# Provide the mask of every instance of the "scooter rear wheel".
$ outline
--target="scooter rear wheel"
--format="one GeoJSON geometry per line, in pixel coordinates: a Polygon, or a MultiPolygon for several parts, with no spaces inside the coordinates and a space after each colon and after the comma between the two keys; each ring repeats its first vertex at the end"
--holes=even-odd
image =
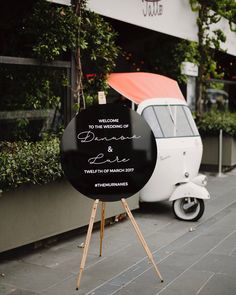
{"type": "Polygon", "coordinates": [[[175,217],[178,219],[186,221],[196,221],[201,218],[204,212],[205,208],[204,202],[202,199],[192,198],[182,198],[174,201],[173,202],[172,207],[175,217]]]}

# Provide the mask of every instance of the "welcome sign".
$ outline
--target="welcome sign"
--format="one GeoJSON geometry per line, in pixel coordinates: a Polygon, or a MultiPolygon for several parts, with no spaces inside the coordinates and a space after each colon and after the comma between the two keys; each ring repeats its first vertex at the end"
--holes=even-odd
{"type": "Polygon", "coordinates": [[[155,139],[150,128],[143,118],[134,111],[120,105],[110,104],[98,105],[89,108],[76,115],[71,121],[65,130],[61,143],[61,159],[62,167],[67,178],[74,188],[86,196],[93,199],[99,199],[102,201],[111,202],[130,197],[136,193],[144,186],[151,176],[155,167],[157,155],[157,151],[155,139]]]}

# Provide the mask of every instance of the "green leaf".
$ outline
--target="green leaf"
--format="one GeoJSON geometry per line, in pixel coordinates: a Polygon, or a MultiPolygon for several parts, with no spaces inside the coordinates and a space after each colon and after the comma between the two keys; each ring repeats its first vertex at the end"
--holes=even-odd
{"type": "Polygon", "coordinates": [[[35,183],[44,184],[55,180],[61,178],[63,174],[60,163],[59,146],[59,138],[53,138],[51,139],[45,139],[42,141],[31,143],[25,141],[12,143],[6,142],[1,142],[0,145],[0,185],[1,189],[9,189],[12,187],[17,187],[20,185],[30,183],[35,183]]]}

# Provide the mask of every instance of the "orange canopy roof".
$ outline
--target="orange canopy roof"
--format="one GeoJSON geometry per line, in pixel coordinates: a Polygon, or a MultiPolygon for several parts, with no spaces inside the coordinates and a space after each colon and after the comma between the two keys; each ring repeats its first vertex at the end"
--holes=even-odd
{"type": "Polygon", "coordinates": [[[121,94],[121,95],[138,104],[147,99],[154,98],[175,98],[185,100],[176,81],[161,75],[151,73],[141,72],[134,72],[132,73],[113,73],[108,76],[108,84],[115,90],[121,94]]]}

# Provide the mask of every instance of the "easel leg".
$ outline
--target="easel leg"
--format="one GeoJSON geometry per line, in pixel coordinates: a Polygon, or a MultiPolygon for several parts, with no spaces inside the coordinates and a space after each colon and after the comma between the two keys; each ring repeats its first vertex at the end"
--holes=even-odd
{"type": "Polygon", "coordinates": [[[77,281],[77,286],[76,290],[80,289],[79,288],[82,275],[82,273],[84,269],[87,256],[90,242],[91,238],[92,231],[96,214],[97,209],[99,201],[100,200],[96,199],[93,205],[93,206],[89,223],[89,225],[85,242],[85,244],[84,248],[81,262],[80,267],[80,269],[77,281]]]}
{"type": "Polygon", "coordinates": [[[163,281],[163,279],[157,267],[153,258],[153,256],[150,250],[149,249],[147,244],[143,236],[139,227],[134,218],[132,213],[129,208],[128,204],[124,198],[121,199],[122,204],[128,215],[135,230],[141,243],[149,258],[149,259],[152,263],[162,283],[163,281]]]}
{"type": "Polygon", "coordinates": [[[103,240],[104,236],[105,220],[105,202],[101,202],[101,217],[100,232],[100,252],[99,256],[101,257],[102,256],[102,252],[103,240]]]}

